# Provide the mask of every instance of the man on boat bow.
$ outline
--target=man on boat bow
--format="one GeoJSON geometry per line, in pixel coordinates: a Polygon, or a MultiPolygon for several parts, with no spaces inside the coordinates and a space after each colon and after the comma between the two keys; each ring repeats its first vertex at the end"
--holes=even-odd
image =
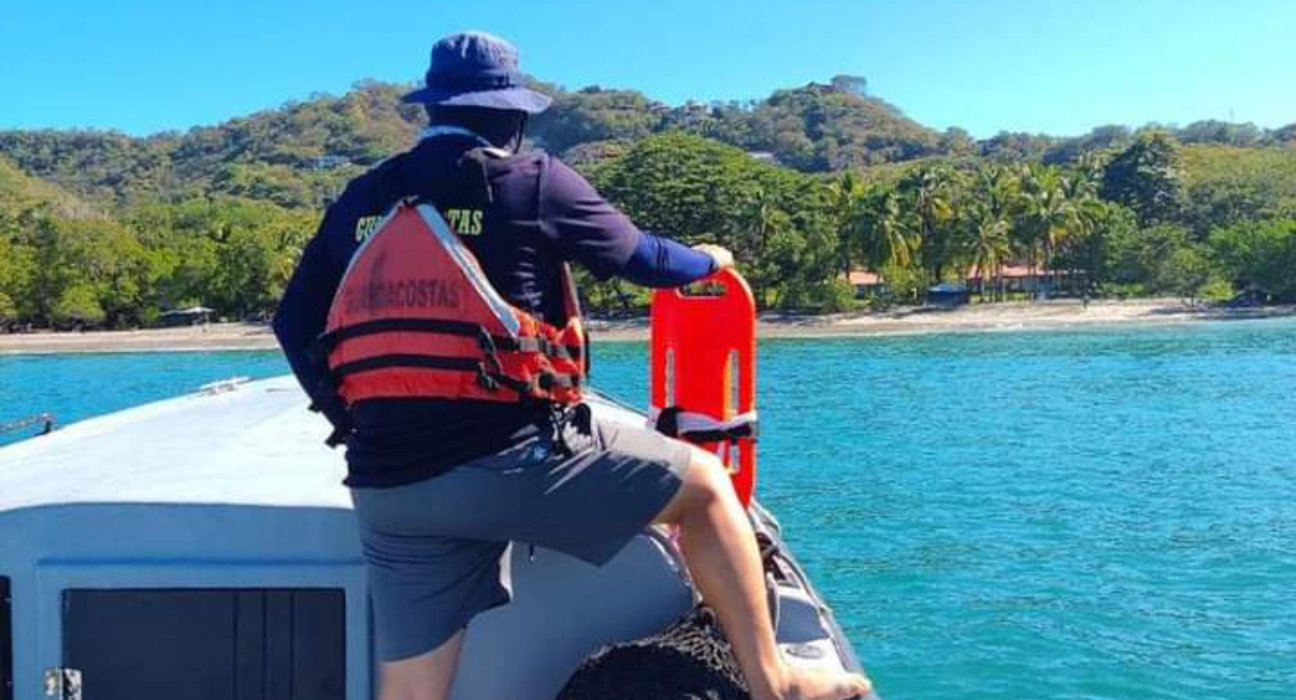
{"type": "Polygon", "coordinates": [[[689,570],[705,601],[715,609],[755,699],[837,700],[868,692],[867,679],[842,672],[802,670],[786,665],[775,643],[759,554],[750,523],[717,457],[647,429],[608,425],[593,418],[581,400],[587,349],[567,262],[579,263],[600,279],[616,276],[653,288],[683,285],[734,263],[728,251],[711,245],[691,249],[639,230],[568,166],[542,151],[521,151],[526,120],[549,106],[550,98],[523,86],[515,48],[483,32],[448,36],[434,45],[425,87],[403,98],[425,106],[431,124],[417,145],[349,183],[306,248],[275,317],[275,332],[296,375],[347,446],[348,476],[370,578],[382,700],[439,700],[448,697],[465,629],[476,614],[508,602],[511,594],[501,563],[512,541],[542,545],[601,566],[650,523],[678,524],[689,570]]]}

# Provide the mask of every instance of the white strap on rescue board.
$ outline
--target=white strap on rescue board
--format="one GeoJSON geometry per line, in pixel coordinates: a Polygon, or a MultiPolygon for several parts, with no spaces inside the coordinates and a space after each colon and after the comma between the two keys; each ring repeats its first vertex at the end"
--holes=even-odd
{"type": "MultiPolygon", "coordinates": [[[[677,436],[683,438],[689,433],[710,432],[726,432],[745,425],[758,425],[758,413],[754,410],[737,415],[725,421],[721,421],[707,414],[683,411],[676,413],[677,436]]],[[[647,425],[650,429],[656,429],[661,410],[656,407],[650,407],[647,425]]],[[[717,443],[714,451],[717,457],[724,459],[728,444],[725,440],[717,443]]]]}
{"type": "MultiPolygon", "coordinates": [[[[702,432],[727,432],[746,425],[755,425],[758,421],[758,413],[754,410],[737,415],[725,421],[721,421],[707,414],[684,411],[680,411],[676,417],[679,434],[702,432]]],[[[651,407],[649,413],[647,424],[649,428],[655,428],[661,412],[661,408],[651,407]]]]}

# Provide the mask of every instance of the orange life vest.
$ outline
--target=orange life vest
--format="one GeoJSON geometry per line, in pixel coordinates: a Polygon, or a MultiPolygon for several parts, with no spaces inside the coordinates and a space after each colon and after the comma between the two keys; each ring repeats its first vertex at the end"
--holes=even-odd
{"type": "Polygon", "coordinates": [[[432,398],[520,403],[540,401],[571,405],[581,399],[586,366],[585,337],[570,272],[565,265],[562,271],[567,324],[560,329],[507,302],[490,284],[475,258],[433,205],[401,203],[384,219],[352,258],[331,305],[323,342],[335,387],[346,405],[373,398],[432,398]]]}

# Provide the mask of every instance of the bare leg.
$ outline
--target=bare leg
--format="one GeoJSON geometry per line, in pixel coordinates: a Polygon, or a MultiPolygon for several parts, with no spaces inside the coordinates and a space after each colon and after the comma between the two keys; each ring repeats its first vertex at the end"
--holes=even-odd
{"type": "Polygon", "coordinates": [[[395,662],[381,663],[379,700],[446,700],[449,696],[464,636],[463,630],[436,649],[423,655],[395,662]]]}
{"type": "Polygon", "coordinates": [[[870,692],[868,679],[853,674],[797,669],[785,663],[777,647],[771,623],[760,556],[751,525],[718,459],[695,447],[693,461],[682,488],[658,517],[658,522],[679,525],[685,558],[690,572],[703,597],[716,612],[745,677],[754,700],[841,700],[870,692]]]}

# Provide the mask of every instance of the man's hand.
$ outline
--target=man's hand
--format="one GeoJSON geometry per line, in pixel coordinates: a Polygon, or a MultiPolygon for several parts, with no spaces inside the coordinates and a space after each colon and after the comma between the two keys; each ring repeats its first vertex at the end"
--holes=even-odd
{"type": "Polygon", "coordinates": [[[693,246],[693,249],[711,256],[715,262],[717,270],[732,269],[735,265],[734,258],[731,252],[727,249],[717,245],[704,243],[693,246]]]}

